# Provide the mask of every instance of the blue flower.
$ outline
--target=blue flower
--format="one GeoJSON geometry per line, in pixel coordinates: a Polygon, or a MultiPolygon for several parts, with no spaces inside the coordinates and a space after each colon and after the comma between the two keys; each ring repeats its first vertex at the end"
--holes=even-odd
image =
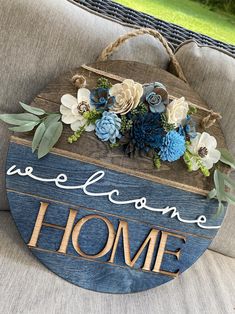
{"type": "Polygon", "coordinates": [[[197,135],[196,128],[196,124],[194,120],[192,119],[190,115],[188,115],[185,121],[185,125],[182,126],[182,125],[179,126],[179,130],[178,132],[188,140],[195,138],[197,135]]]}
{"type": "Polygon", "coordinates": [[[172,162],[178,160],[184,154],[186,149],[184,137],[177,132],[178,131],[173,130],[173,131],[168,132],[164,138],[163,138],[159,153],[161,160],[166,161],[172,162]]]}
{"type": "Polygon", "coordinates": [[[139,114],[135,117],[131,134],[132,142],[137,149],[147,152],[151,149],[158,149],[161,144],[163,138],[165,134],[165,132],[161,124],[161,117],[159,113],[154,114],[149,112],[144,114],[139,114]]]}
{"type": "Polygon", "coordinates": [[[96,107],[96,110],[106,110],[110,108],[111,108],[114,103],[115,97],[111,97],[109,94],[109,89],[105,88],[97,88],[92,90],[91,91],[90,98],[91,102],[91,106],[92,105],[96,107]]]}
{"type": "Polygon", "coordinates": [[[166,107],[166,106],[169,102],[168,94],[166,89],[164,85],[160,83],[156,82],[153,84],[151,84],[144,86],[144,90],[143,101],[147,102],[149,106],[151,112],[156,113],[161,113],[165,111],[166,107]]]}
{"type": "Polygon", "coordinates": [[[112,144],[116,143],[116,138],[121,138],[121,135],[119,131],[121,127],[121,119],[114,113],[104,111],[102,115],[102,118],[96,121],[96,129],[95,127],[96,134],[99,139],[103,141],[107,141],[109,140],[112,144]]]}

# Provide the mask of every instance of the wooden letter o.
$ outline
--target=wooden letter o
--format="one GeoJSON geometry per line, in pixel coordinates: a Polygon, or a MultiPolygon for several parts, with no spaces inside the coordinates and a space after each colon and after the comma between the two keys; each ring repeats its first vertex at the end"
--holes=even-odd
{"type": "Polygon", "coordinates": [[[106,218],[98,215],[91,215],[84,217],[80,220],[78,222],[75,226],[72,235],[72,240],[73,246],[76,251],[80,256],[90,258],[98,258],[103,256],[108,253],[111,249],[112,248],[115,236],[115,232],[113,226],[110,221],[106,218]],[[84,253],[81,249],[78,243],[78,239],[82,226],[88,221],[92,219],[99,219],[105,222],[106,225],[108,229],[108,239],[103,249],[98,253],[94,255],[89,255],[84,253]]]}

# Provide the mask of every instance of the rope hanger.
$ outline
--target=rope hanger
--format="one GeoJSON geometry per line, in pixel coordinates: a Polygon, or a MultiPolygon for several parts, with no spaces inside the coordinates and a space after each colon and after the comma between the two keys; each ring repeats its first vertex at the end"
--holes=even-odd
{"type": "MultiPolygon", "coordinates": [[[[149,28],[142,28],[130,32],[125,34],[121,36],[116,40],[107,46],[101,53],[97,60],[98,61],[106,61],[114,52],[118,50],[120,46],[130,39],[138,36],[147,34],[157,39],[161,42],[169,56],[173,68],[176,74],[176,76],[186,83],[188,82],[179,63],[174,54],[172,50],[168,44],[166,39],[157,31],[149,28]]],[[[203,107],[192,103],[188,102],[190,106],[192,106],[208,113],[208,115],[202,119],[201,124],[204,129],[209,128],[216,123],[216,121],[222,118],[221,114],[212,110],[203,107]]],[[[85,65],[82,65],[82,68],[86,70],[119,82],[123,82],[125,79],[123,77],[85,65]]],[[[79,80],[79,75],[75,75],[72,79],[75,86],[77,85],[77,80],[79,80]]],[[[176,98],[175,96],[169,95],[172,100],[176,98]]]]}

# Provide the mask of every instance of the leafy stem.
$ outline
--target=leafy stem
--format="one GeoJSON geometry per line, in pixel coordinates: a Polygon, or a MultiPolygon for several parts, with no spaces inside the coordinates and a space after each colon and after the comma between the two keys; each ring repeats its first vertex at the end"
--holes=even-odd
{"type": "Polygon", "coordinates": [[[78,130],[73,133],[73,135],[69,136],[68,139],[68,143],[72,144],[73,143],[79,140],[79,139],[84,132],[86,128],[89,124],[88,122],[84,125],[78,130]]]}
{"type": "Polygon", "coordinates": [[[60,137],[63,129],[63,125],[61,121],[59,121],[61,118],[61,114],[57,112],[52,112],[48,113],[43,109],[27,105],[21,102],[20,103],[21,107],[26,111],[25,113],[13,114],[4,114],[0,115],[0,120],[4,121],[4,122],[15,126],[8,128],[12,131],[17,132],[27,132],[31,131],[36,127],[36,128],[32,142],[32,152],[38,151],[38,158],[44,157],[52,148],[56,144],[60,137]]]}
{"type": "MultiPolygon", "coordinates": [[[[227,202],[229,204],[235,204],[235,197],[234,193],[235,187],[235,180],[229,177],[229,175],[222,172],[218,169],[215,169],[214,174],[214,188],[209,192],[208,197],[210,199],[217,199],[219,203],[218,210],[217,214],[224,210],[224,202],[227,202]]],[[[235,169],[235,160],[233,156],[225,149],[220,149],[221,155],[220,161],[225,164],[230,166],[233,169],[235,169]]]]}
{"type": "Polygon", "coordinates": [[[83,116],[86,120],[86,123],[76,131],[70,136],[68,138],[68,142],[71,144],[79,140],[79,139],[89,125],[94,124],[102,116],[102,112],[95,109],[93,110],[84,112],[83,116]]]}

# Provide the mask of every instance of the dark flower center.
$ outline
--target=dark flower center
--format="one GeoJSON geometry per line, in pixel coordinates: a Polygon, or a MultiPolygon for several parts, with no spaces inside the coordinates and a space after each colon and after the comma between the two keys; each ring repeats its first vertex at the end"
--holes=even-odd
{"type": "Polygon", "coordinates": [[[200,147],[198,151],[198,155],[202,158],[206,156],[207,156],[208,152],[208,149],[205,147],[200,147]]]}
{"type": "Polygon", "coordinates": [[[90,107],[88,103],[85,101],[81,101],[83,102],[79,103],[78,107],[78,111],[81,113],[83,113],[87,111],[90,111],[90,107]]]}

